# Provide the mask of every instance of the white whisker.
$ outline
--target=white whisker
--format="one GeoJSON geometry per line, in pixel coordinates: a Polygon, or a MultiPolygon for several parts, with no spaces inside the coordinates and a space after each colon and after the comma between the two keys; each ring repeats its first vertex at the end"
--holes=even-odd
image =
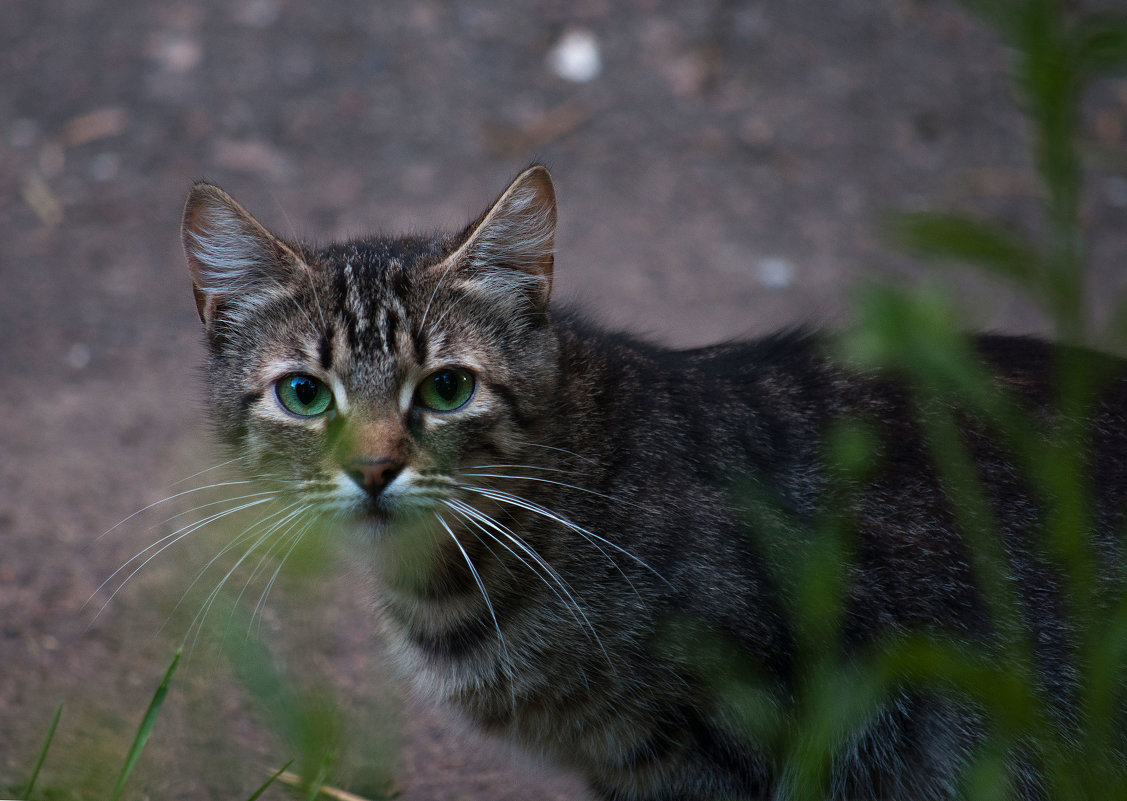
{"type": "MultiPolygon", "coordinates": [[[[273,542],[268,546],[250,573],[232,604],[232,611],[229,617],[233,616],[247,590],[262,570],[266,562],[277,551],[282,549],[294,536],[300,538],[300,533],[295,535],[292,526],[284,533],[273,538],[273,542]]],[[[258,611],[262,600],[261,595],[256,605],[248,628],[253,625],[254,618],[258,611]]],[[[273,531],[277,533],[285,525],[294,518],[291,514],[273,531]]],[[[307,520],[299,531],[304,532],[310,524],[307,520]]],[[[292,548],[285,553],[287,558],[292,548]]],[[[282,562],[279,562],[278,570],[284,560],[284,556],[282,562]]],[[[277,577],[277,569],[272,576],[277,577]]]]}
{"type": "Polygon", "coordinates": [[[253,479],[224,482],[220,482],[182,491],[158,500],[136,511],[120,521],[97,537],[96,541],[101,539],[122,525],[150,509],[185,495],[226,486],[242,485],[256,483],[253,479]]]}
{"type": "Polygon", "coordinates": [[[210,610],[226,583],[236,571],[262,543],[268,540],[285,524],[303,511],[305,507],[300,506],[296,509],[273,523],[260,535],[255,540],[239,559],[235,562],[206,598],[200,610],[189,625],[188,631],[197,630],[190,649],[194,650],[196,644],[210,610]]]}
{"type": "Polygon", "coordinates": [[[609,495],[573,484],[540,477],[490,473],[478,473],[466,472],[461,474],[468,477],[476,477],[506,479],[534,481],[559,486],[593,495],[613,502],[620,505],[629,506],[645,511],[650,511],[641,505],[619,499],[609,495]]]}
{"type": "Polygon", "coordinates": [[[482,595],[493,622],[504,655],[503,672],[508,676],[512,702],[512,709],[516,710],[515,683],[512,674],[511,657],[491,600],[483,582],[476,568],[462,545],[452,530],[443,518],[436,513],[435,517],[450,536],[462,555],[482,595]]]}
{"type": "Polygon", "coordinates": [[[585,456],[563,448],[538,443],[526,442],[522,442],[522,446],[535,447],[555,451],[587,462],[593,465],[599,465],[598,461],[589,457],[585,456]]]}
{"type": "Polygon", "coordinates": [[[231,538],[196,574],[193,579],[184,590],[164,623],[165,626],[176,611],[183,603],[192,589],[203,577],[212,566],[225,555],[238,546],[259,535],[254,532],[264,526],[274,525],[270,523],[304,502],[299,500],[290,503],[264,517],[250,523],[237,535],[231,538]]]}
{"type": "Polygon", "coordinates": [[[184,526],[144,548],[124,563],[100,584],[83,605],[84,607],[116,576],[145,553],[155,548],[154,552],[146,558],[122,580],[98,610],[90,622],[90,626],[94,623],[117,594],[136,574],[161,553],[187,536],[213,521],[271,500],[270,498],[261,498],[236,507],[213,514],[202,520],[184,526]]]}
{"type": "MultiPolygon", "coordinates": [[[[543,579],[543,576],[537,568],[543,570],[550,578],[559,583],[560,588],[567,592],[567,585],[554,569],[533,549],[529,546],[513,531],[491,517],[469,505],[455,499],[449,499],[444,502],[448,507],[466,521],[472,524],[504,548],[535,574],[543,579]],[[489,533],[488,528],[502,534],[533,560],[535,567],[527,562],[524,558],[503,541],[497,539],[495,535],[489,533]]],[[[552,585],[545,580],[546,585],[555,592],[561,601],[565,600],[552,585]]],[[[574,602],[569,592],[568,597],[574,602]]]]}
{"type": "Polygon", "coordinates": [[[481,464],[467,466],[461,469],[468,470],[493,469],[515,468],[514,469],[547,471],[565,473],[572,473],[573,471],[561,468],[532,465],[504,464],[481,464]]]}
{"type": "Polygon", "coordinates": [[[442,273],[437,281],[422,315],[418,330],[422,331],[427,330],[425,326],[429,310],[438,291],[446,277],[455,271],[452,269],[445,269],[442,273]]]}
{"type": "MultiPolygon", "coordinates": [[[[311,517],[297,532],[289,535],[293,542],[280,560],[272,575],[266,584],[251,615],[250,627],[248,625],[248,635],[256,617],[261,622],[262,618],[260,614],[264,608],[268,597],[283,567],[298,545],[315,523],[315,518],[311,517]]],[[[287,540],[283,539],[283,544],[287,540]]]]}
{"type": "MultiPolygon", "coordinates": [[[[581,535],[590,542],[613,564],[618,567],[617,563],[595,543],[600,542],[618,551],[652,573],[664,582],[668,583],[660,573],[643,560],[624,548],[597,534],[531,501],[504,491],[459,483],[459,487],[495,500],[521,508],[551,520],[581,535]]],[[[635,590],[633,583],[619,566],[619,572],[635,590]]]]}
{"type": "MultiPolygon", "coordinates": [[[[231,503],[252,498],[257,498],[269,496],[278,496],[281,492],[277,490],[264,490],[264,491],[232,497],[197,505],[186,510],[172,515],[162,521],[162,524],[167,524],[177,519],[194,513],[203,509],[222,504],[231,503]]],[[[154,524],[150,529],[156,527],[154,524]]]]}
{"type": "Polygon", "coordinates": [[[569,585],[547,561],[513,531],[491,517],[469,505],[455,499],[450,499],[445,502],[453,511],[480,530],[504,548],[544,582],[547,587],[552,591],[577,622],[583,625],[603,653],[613,672],[615,668],[593,625],[570,589],[569,585]],[[542,570],[555,582],[559,589],[534,567],[508,545],[487,530],[486,526],[503,535],[533,560],[534,564],[542,570]]]}
{"type": "Polygon", "coordinates": [[[249,458],[249,454],[244,454],[204,469],[172,483],[170,486],[174,487],[185,482],[211,471],[219,469],[238,461],[244,460],[249,458]]]}

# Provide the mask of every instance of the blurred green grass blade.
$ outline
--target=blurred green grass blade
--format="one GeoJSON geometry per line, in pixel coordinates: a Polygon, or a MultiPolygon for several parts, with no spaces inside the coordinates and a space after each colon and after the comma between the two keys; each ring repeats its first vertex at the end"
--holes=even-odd
{"type": "Polygon", "coordinates": [[[929,288],[906,293],[887,286],[872,284],[860,288],[854,302],[856,325],[839,339],[837,352],[847,363],[883,370],[901,371],[912,382],[929,389],[969,400],[977,399],[985,382],[975,358],[971,342],[965,333],[950,298],[929,288]]]}
{"type": "Polygon", "coordinates": [[[1016,283],[1025,290],[1036,291],[1041,285],[1042,271],[1039,258],[1033,248],[1015,234],[996,225],[955,214],[935,213],[907,213],[895,215],[886,223],[885,231],[895,244],[922,257],[958,261],[984,268],[995,275],[1016,283]]]}
{"type": "Polygon", "coordinates": [[[1087,75],[1093,76],[1117,73],[1127,73],[1127,17],[1097,17],[1083,21],[1076,33],[1076,50],[1081,67],[1087,75]]]}
{"type": "Polygon", "coordinates": [[[324,688],[302,689],[284,670],[265,645],[260,642],[229,636],[227,640],[228,656],[243,686],[262,711],[274,732],[281,737],[290,753],[296,753],[295,763],[301,776],[320,776],[321,784],[329,779],[328,771],[340,755],[344,717],[340,704],[324,688]]]}
{"type": "Polygon", "coordinates": [[[284,774],[293,763],[294,759],[291,759],[263,783],[252,795],[248,797],[247,801],[255,801],[276,781],[284,774]]]}
{"type": "Polygon", "coordinates": [[[125,784],[146,744],[162,705],[169,689],[173,675],[180,661],[182,650],[177,649],[170,664],[165,673],[163,678],[154,695],[137,731],[134,741],[131,747],[111,797],[111,801],[117,801],[120,797],[125,784]]]}
{"type": "Polygon", "coordinates": [[[56,708],[41,749],[25,790],[24,790],[20,798],[29,799],[30,797],[55,735],[57,727],[61,717],[63,705],[61,701],[56,708]]]}
{"type": "Polygon", "coordinates": [[[1109,314],[1103,332],[1103,339],[1111,349],[1127,347],[1127,296],[1122,296],[1114,299],[1114,305],[1109,314]]]}
{"type": "Polygon", "coordinates": [[[1011,760],[1003,741],[996,737],[987,741],[986,750],[971,762],[965,770],[963,790],[963,797],[970,801],[997,801],[1011,796],[1010,769],[1011,760]]]}
{"type": "MultiPolygon", "coordinates": [[[[1109,737],[1114,728],[1116,720],[1115,710],[1119,709],[1119,698],[1123,692],[1122,678],[1127,660],[1127,596],[1120,591],[1116,606],[1111,612],[1106,622],[1093,631],[1090,653],[1087,660],[1085,699],[1088,714],[1089,736],[1109,737]]],[[[1110,743],[1100,743],[1107,747],[1110,743]]]]}
{"type": "Polygon", "coordinates": [[[328,774],[328,758],[323,758],[314,778],[307,786],[308,794],[305,801],[316,801],[321,794],[328,774]]]}
{"type": "Polygon", "coordinates": [[[897,679],[906,685],[958,691],[982,705],[991,720],[1009,735],[1022,734],[1034,730],[1037,723],[1036,689],[1031,683],[1027,674],[1015,669],[1012,662],[998,662],[982,649],[969,644],[922,635],[915,635],[891,642],[877,655],[876,670],[891,679],[897,679]]]}

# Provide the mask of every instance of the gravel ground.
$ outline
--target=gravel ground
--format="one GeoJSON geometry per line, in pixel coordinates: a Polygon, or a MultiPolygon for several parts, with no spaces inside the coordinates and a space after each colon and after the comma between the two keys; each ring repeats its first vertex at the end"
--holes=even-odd
{"type": "MultiPolygon", "coordinates": [[[[148,563],[98,615],[108,592],[83,605],[115,568],[175,525],[164,520],[191,505],[180,498],[99,535],[134,511],[205,480],[176,481],[222,461],[208,434],[200,376],[201,336],[178,242],[180,206],[193,179],[217,181],[281,234],[323,239],[368,231],[459,226],[483,208],[521,167],[537,159],[553,168],[561,206],[556,292],[612,323],[679,346],[757,334],[788,324],[842,325],[851,288],[875,276],[913,282],[930,273],[882,247],[874,231],[882,214],[893,209],[960,208],[1031,228],[1037,224],[1037,184],[1027,161],[1028,135],[1006,77],[1007,52],[987,29],[944,0],[856,0],[773,2],[630,0],[299,2],[295,0],[189,0],[170,5],[124,0],[8,0],[0,16],[0,442],[0,792],[25,778],[56,703],[65,702],[59,738],[41,782],[58,797],[105,796],[152,690],[203,600],[195,595],[173,608],[224,536],[203,532],[148,563]]],[[[362,576],[340,561],[283,581],[257,622],[265,642],[302,685],[355,711],[345,778],[372,796],[388,775],[402,800],[582,798],[579,784],[478,739],[409,695],[386,669],[372,632],[362,576]]],[[[230,599],[217,603],[178,678],[130,792],[153,799],[242,798],[292,754],[214,644],[214,633],[236,628],[230,599]]],[[[1127,265],[1127,80],[1097,85],[1084,112],[1085,149],[1094,167],[1084,212],[1093,240],[1093,314],[1105,314],[1127,265]]],[[[976,327],[1039,332],[1045,324],[1017,297],[961,275],[943,275],[976,327]]]]}

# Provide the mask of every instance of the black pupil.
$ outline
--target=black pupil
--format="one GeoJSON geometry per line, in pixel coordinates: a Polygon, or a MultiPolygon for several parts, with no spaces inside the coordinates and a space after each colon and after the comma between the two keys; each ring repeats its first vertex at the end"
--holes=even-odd
{"type": "Polygon", "coordinates": [[[449,402],[455,398],[458,392],[458,382],[456,374],[451,371],[443,371],[434,376],[434,386],[436,391],[440,397],[449,402]]]}
{"type": "Polygon", "coordinates": [[[307,377],[297,377],[292,380],[292,387],[299,402],[305,405],[311,405],[318,395],[319,385],[315,380],[307,377]]]}

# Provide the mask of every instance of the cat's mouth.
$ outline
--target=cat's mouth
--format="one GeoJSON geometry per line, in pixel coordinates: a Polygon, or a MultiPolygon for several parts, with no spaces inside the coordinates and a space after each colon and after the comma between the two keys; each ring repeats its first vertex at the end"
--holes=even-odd
{"type": "Polygon", "coordinates": [[[440,511],[449,492],[447,482],[439,482],[430,476],[421,479],[409,469],[404,471],[386,485],[378,488],[368,487],[354,477],[345,473],[337,480],[337,495],[344,500],[350,517],[363,529],[378,537],[409,527],[421,520],[434,518],[435,514],[440,511]]]}
{"type": "Polygon", "coordinates": [[[403,528],[408,528],[421,519],[432,517],[439,504],[433,497],[415,497],[403,498],[382,494],[378,496],[362,499],[355,506],[354,516],[361,524],[372,527],[375,534],[381,536],[403,528]]]}
{"type": "Polygon", "coordinates": [[[381,527],[390,526],[403,512],[401,505],[380,496],[360,499],[355,505],[355,516],[364,523],[369,523],[381,527]]]}

